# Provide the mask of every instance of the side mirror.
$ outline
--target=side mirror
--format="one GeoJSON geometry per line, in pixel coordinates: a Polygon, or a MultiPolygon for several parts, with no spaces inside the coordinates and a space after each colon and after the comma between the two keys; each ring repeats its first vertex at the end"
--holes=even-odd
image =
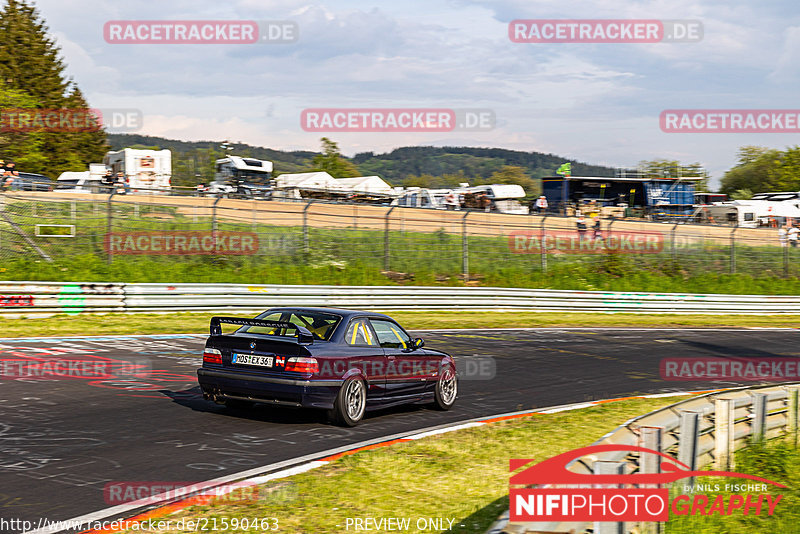
{"type": "Polygon", "coordinates": [[[424,345],[424,340],[421,338],[417,338],[412,341],[412,350],[416,350],[422,348],[424,345]]]}
{"type": "Polygon", "coordinates": [[[298,343],[301,345],[309,345],[313,344],[314,338],[312,333],[307,329],[301,326],[297,326],[298,331],[297,335],[298,339],[298,343]]]}

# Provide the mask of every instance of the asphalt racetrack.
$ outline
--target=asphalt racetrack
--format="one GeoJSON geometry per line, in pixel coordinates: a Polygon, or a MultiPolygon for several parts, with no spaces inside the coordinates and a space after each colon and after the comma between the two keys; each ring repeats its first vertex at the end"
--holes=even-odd
{"type": "Polygon", "coordinates": [[[0,360],[88,358],[104,362],[113,371],[99,380],[22,378],[0,380],[0,517],[32,521],[69,519],[113,506],[103,488],[113,482],[200,482],[343,445],[445,423],[518,410],[636,394],[719,388],[738,385],[730,382],[678,382],[661,380],[658,365],[663,358],[715,356],[763,358],[800,355],[796,330],[700,330],[540,329],[420,332],[429,347],[445,350],[462,362],[472,362],[472,376],[461,379],[458,403],[449,413],[413,406],[368,414],[360,426],[350,429],[329,425],[323,413],[260,405],[250,412],[232,411],[202,399],[195,379],[205,335],[20,339],[0,339],[0,360]]]}

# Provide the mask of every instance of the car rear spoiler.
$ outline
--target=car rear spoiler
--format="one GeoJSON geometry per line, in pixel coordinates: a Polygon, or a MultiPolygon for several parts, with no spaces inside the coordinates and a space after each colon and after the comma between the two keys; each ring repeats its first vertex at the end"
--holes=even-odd
{"type": "Polygon", "coordinates": [[[296,337],[298,343],[303,344],[313,344],[313,334],[305,327],[286,322],[269,321],[265,320],[247,318],[225,317],[221,317],[213,316],[210,321],[210,335],[215,336],[222,335],[221,323],[245,326],[251,326],[273,328],[293,328],[297,329],[298,333],[296,337]]]}

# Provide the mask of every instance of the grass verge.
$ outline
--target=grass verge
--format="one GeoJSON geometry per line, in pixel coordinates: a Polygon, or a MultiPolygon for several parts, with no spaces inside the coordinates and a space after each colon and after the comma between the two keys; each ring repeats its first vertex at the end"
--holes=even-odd
{"type": "MultiPolygon", "coordinates": [[[[388,313],[409,330],[548,327],[699,327],[800,327],[800,315],[748,316],[718,315],[605,314],[513,312],[489,312],[453,311],[433,312],[399,311],[388,313]]],[[[211,313],[177,313],[173,314],[107,314],[59,315],[47,318],[2,319],[4,337],[24,337],[82,335],[112,335],[187,333],[207,333],[211,313]]]]}
{"type": "MultiPolygon", "coordinates": [[[[208,519],[208,525],[216,518],[218,524],[225,518],[277,518],[280,532],[346,533],[347,518],[411,518],[411,527],[408,532],[431,531],[416,528],[416,521],[421,518],[455,519],[451,532],[482,534],[508,506],[508,460],[512,458],[544,459],[594,442],[607,432],[631,418],[689,397],[675,397],[668,399],[633,399],[598,405],[581,411],[532,416],[459,431],[346,456],[318,469],[268,484],[255,502],[231,502],[191,507],[161,519],[171,521],[172,529],[140,530],[136,532],[192,532],[174,528],[179,519],[208,519]]],[[[240,528],[226,532],[249,532],[240,528]]]]}

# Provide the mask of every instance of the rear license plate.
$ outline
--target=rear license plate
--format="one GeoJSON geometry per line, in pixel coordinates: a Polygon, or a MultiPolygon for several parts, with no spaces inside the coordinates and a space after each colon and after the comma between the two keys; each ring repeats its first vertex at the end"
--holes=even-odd
{"type": "Polygon", "coordinates": [[[266,356],[234,353],[233,353],[232,354],[232,364],[253,365],[267,367],[272,367],[274,358],[273,356],[266,356]]]}

